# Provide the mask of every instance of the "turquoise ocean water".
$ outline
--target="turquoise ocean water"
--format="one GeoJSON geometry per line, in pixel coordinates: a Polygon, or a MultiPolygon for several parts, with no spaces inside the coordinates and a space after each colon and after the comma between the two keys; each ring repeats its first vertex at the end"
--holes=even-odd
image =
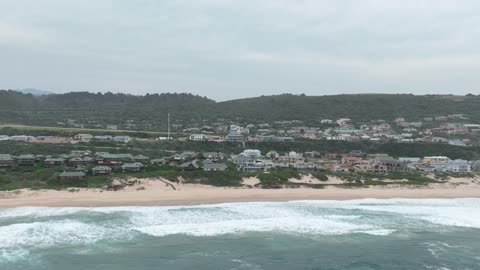
{"type": "Polygon", "coordinates": [[[25,208],[0,209],[0,269],[5,270],[57,270],[97,269],[108,270],[139,269],[330,269],[480,269],[480,199],[433,199],[413,200],[399,199],[385,200],[365,199],[346,201],[307,201],[240,203],[177,207],[110,207],[88,208],[25,208]]]}

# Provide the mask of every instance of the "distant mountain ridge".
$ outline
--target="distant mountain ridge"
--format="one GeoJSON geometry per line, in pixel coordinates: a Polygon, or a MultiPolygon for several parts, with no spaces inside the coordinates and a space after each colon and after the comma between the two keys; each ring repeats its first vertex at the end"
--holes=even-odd
{"type": "Polygon", "coordinates": [[[132,129],[161,130],[165,129],[168,112],[172,117],[172,124],[180,124],[183,128],[203,126],[220,121],[225,124],[234,123],[271,123],[284,120],[301,120],[306,125],[316,126],[323,119],[349,118],[358,123],[381,119],[390,122],[399,117],[403,117],[408,121],[419,121],[426,117],[443,116],[462,113],[471,122],[480,123],[480,96],[472,95],[463,96],[449,95],[426,95],[418,96],[410,94],[363,94],[320,96],[293,95],[289,94],[266,96],[218,102],[201,96],[184,93],[149,94],[142,96],[123,94],[78,92],[33,96],[14,91],[0,90],[0,123],[13,123],[35,125],[49,125],[54,126],[72,119],[89,127],[104,126],[111,124],[126,128],[128,123],[135,123],[132,129]]]}
{"type": "Polygon", "coordinates": [[[27,88],[25,89],[17,89],[14,91],[20,92],[24,94],[31,94],[37,96],[46,95],[55,94],[53,93],[45,90],[41,90],[33,88],[27,88]]]}

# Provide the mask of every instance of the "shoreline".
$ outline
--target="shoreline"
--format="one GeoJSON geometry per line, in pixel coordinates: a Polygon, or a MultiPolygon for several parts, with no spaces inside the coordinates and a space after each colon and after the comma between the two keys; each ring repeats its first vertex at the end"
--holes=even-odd
{"type": "Polygon", "coordinates": [[[193,184],[177,185],[177,190],[173,190],[171,187],[160,181],[147,180],[137,185],[117,191],[107,191],[96,189],[80,189],[74,192],[66,190],[21,190],[0,192],[0,208],[29,207],[92,207],[125,206],[180,206],[244,202],[265,202],[305,200],[348,200],[372,198],[377,199],[436,199],[459,198],[480,198],[480,183],[476,182],[463,183],[433,184],[429,186],[400,186],[396,185],[353,188],[342,188],[329,186],[322,189],[316,189],[304,187],[296,188],[271,189],[249,188],[224,188],[193,184]]]}

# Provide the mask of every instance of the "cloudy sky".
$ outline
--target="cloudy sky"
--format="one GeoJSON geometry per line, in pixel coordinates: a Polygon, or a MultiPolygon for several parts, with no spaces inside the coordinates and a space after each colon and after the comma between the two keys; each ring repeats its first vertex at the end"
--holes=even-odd
{"type": "Polygon", "coordinates": [[[375,92],[424,94],[429,93],[480,94],[480,0],[387,1],[383,0],[260,0],[1,0],[0,8],[0,89],[35,88],[56,92],[77,91],[117,91],[139,94],[158,92],[190,92],[218,100],[282,93],[304,93],[310,95],[375,92]]]}

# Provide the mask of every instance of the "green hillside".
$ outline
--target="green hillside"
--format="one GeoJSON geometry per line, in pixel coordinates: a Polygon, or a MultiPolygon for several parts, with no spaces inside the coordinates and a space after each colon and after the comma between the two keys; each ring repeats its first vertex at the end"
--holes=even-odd
{"type": "Polygon", "coordinates": [[[463,96],[428,95],[420,96],[404,94],[399,95],[379,94],[321,96],[289,95],[265,96],[221,102],[216,102],[207,98],[184,93],[176,94],[148,94],[144,96],[138,96],[123,94],[77,92],[73,93],[38,96],[11,91],[2,91],[0,93],[0,123],[57,126],[71,119],[90,127],[112,124],[124,125],[128,121],[136,124],[134,129],[147,130],[157,130],[164,129],[166,125],[166,114],[171,113],[174,124],[181,124],[185,127],[203,125],[223,119],[227,122],[256,123],[286,120],[301,120],[309,124],[315,124],[325,118],[335,119],[345,117],[358,121],[366,121],[380,119],[391,121],[397,117],[403,117],[410,121],[420,120],[426,117],[454,114],[464,114],[471,122],[480,123],[480,96],[471,95],[463,96]]]}
{"type": "Polygon", "coordinates": [[[464,114],[476,121],[480,121],[480,96],[428,96],[373,94],[366,94],[362,95],[309,96],[288,95],[268,96],[221,102],[210,108],[210,114],[223,114],[231,118],[241,118],[261,121],[284,120],[312,120],[324,118],[334,119],[344,117],[350,118],[356,121],[382,119],[390,121],[398,117],[404,117],[408,120],[420,120],[426,117],[453,114],[464,114]]]}

